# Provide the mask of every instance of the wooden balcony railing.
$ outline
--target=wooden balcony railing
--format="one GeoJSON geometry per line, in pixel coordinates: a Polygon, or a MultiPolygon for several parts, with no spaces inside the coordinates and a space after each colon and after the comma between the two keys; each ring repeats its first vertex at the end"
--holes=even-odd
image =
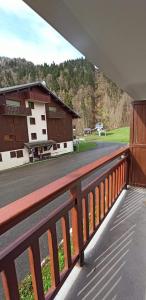
{"type": "Polygon", "coordinates": [[[27,116],[31,115],[31,108],[27,107],[20,107],[22,106],[18,107],[5,105],[0,105],[0,114],[3,115],[16,115],[23,116],[27,116]]]}
{"type": "Polygon", "coordinates": [[[0,212],[0,234],[4,233],[23,220],[34,213],[57,197],[69,191],[70,196],[68,200],[47,217],[38,224],[28,231],[0,253],[0,271],[2,275],[2,280],[5,293],[6,299],[13,300],[20,299],[15,264],[15,259],[26,250],[28,250],[34,297],[34,299],[53,299],[64,282],[70,273],[75,264],[80,260],[80,265],[84,264],[84,251],[90,241],[105,218],[121,192],[126,186],[128,182],[129,152],[129,147],[124,147],[115,152],[81,168],[38,190],[2,208],[0,212]],[[51,287],[45,295],[42,280],[39,239],[46,231],[48,234],[49,256],[51,277],[51,287]],[[61,273],[59,269],[56,223],[61,219],[63,240],[63,246],[65,265],[64,269],[61,273]],[[82,181],[94,171],[115,159],[111,167],[91,182],[86,187],[82,188],[82,181]],[[72,236],[70,232],[70,222],[72,225],[72,236]],[[73,245],[73,253],[71,249],[71,242],[73,245]]]}

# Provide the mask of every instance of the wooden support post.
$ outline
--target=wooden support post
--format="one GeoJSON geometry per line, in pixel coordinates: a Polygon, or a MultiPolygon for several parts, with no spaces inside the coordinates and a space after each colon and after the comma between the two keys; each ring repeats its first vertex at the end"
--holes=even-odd
{"type": "Polygon", "coordinates": [[[71,196],[75,199],[75,205],[71,211],[72,217],[72,233],[73,245],[74,253],[77,257],[78,254],[80,258],[80,266],[83,266],[84,262],[84,258],[83,243],[83,225],[82,206],[82,199],[81,186],[81,182],[78,182],[70,191],[71,196]]]}

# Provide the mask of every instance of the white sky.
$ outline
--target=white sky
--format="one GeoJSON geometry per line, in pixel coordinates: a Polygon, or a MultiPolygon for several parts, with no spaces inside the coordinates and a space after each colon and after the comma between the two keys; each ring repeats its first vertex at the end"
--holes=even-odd
{"type": "Polygon", "coordinates": [[[74,59],[83,56],[71,45],[45,21],[39,16],[21,0],[0,0],[0,56],[15,57],[20,57],[33,62],[36,64],[44,63],[45,62],[49,64],[53,62],[58,63],[62,62],[69,59],[74,59]]]}

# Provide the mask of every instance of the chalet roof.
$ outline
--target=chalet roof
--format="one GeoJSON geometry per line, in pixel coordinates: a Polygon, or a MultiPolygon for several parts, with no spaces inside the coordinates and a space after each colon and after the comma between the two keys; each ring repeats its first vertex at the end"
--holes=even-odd
{"type": "Polygon", "coordinates": [[[68,106],[58,97],[51,91],[48,88],[42,81],[36,81],[38,82],[29,83],[18,85],[2,88],[0,88],[0,94],[2,94],[10,92],[22,90],[33,87],[40,87],[45,90],[48,94],[49,95],[51,95],[56,102],[60,105],[74,117],[72,118],[80,118],[79,114],[77,113],[72,109],[68,106]]]}

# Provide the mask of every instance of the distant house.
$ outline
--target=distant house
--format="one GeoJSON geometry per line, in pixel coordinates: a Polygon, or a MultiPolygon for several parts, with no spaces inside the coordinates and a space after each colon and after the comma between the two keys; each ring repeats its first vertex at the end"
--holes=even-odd
{"type": "Polygon", "coordinates": [[[72,120],[79,117],[79,115],[66,105],[41,82],[35,82],[35,83],[19,85],[0,89],[0,170],[22,165],[28,162],[73,151],[73,135],[72,120]]]}

